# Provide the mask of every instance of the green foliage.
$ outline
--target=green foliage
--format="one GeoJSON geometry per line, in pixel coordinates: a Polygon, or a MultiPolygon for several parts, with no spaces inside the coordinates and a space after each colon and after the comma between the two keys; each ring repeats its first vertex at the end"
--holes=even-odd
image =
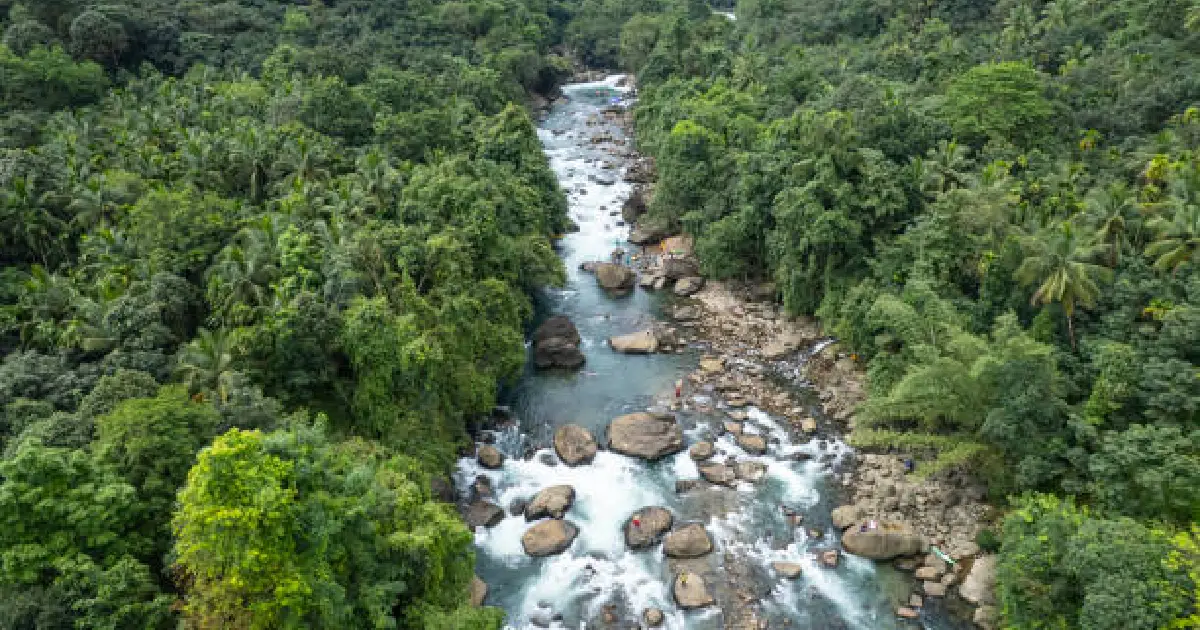
{"type": "Polygon", "coordinates": [[[1014,143],[1020,146],[1029,146],[1042,141],[1051,130],[1052,106],[1043,94],[1045,90],[1041,76],[1031,65],[1018,62],[1005,62],[978,66],[955,78],[947,90],[945,108],[948,119],[956,133],[963,139],[980,143],[988,140],[1014,143]]]}

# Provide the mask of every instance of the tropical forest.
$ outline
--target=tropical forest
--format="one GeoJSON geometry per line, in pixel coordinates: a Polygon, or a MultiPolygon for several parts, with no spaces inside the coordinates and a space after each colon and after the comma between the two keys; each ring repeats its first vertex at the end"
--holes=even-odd
{"type": "MultiPolygon", "coordinates": [[[[0,0],[0,630],[371,628],[469,630],[512,628],[848,628],[1167,630],[1200,628],[1200,0],[496,0],[0,0]],[[918,510],[902,491],[884,508],[841,523],[830,471],[853,473],[860,484],[868,461],[905,462],[898,480],[979,488],[964,543],[912,516],[914,548],[874,553],[852,538],[891,536],[875,522],[918,510]],[[841,418],[812,404],[729,394],[738,353],[768,368],[808,358],[828,354],[859,394],[841,418]],[[702,296],[744,288],[759,295],[731,320],[819,326],[812,345],[772,364],[749,347],[733,350],[680,312],[713,305],[702,296]],[[720,490],[736,496],[746,521],[679,497],[720,490]],[[618,334],[650,326],[653,346],[636,349],[618,334]],[[674,312],[675,348],[654,317],[674,312]],[[891,563],[916,558],[916,582],[891,563]]],[[[823,380],[771,381],[754,369],[748,375],[788,397],[823,380]]]]}

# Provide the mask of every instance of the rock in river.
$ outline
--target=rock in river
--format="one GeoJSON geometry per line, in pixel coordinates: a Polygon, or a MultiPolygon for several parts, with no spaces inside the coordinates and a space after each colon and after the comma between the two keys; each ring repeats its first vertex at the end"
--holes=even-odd
{"type": "Polygon", "coordinates": [[[656,244],[669,235],[669,232],[662,226],[639,221],[628,238],[629,242],[635,245],[645,245],[656,244]]]}
{"type": "Polygon", "coordinates": [[[704,479],[710,483],[715,485],[734,486],[737,478],[735,470],[731,467],[718,463],[712,464],[700,465],[698,468],[699,472],[704,479]]]}
{"type": "Polygon", "coordinates": [[[556,454],[567,466],[573,466],[591,463],[597,453],[598,447],[595,438],[586,428],[576,425],[565,425],[558,428],[554,434],[553,443],[556,454]]]}
{"type": "Polygon", "coordinates": [[[647,627],[654,628],[660,627],[664,622],[664,614],[659,608],[647,608],[643,613],[642,617],[647,627]]]}
{"type": "Polygon", "coordinates": [[[504,460],[504,455],[498,449],[491,445],[481,445],[478,450],[477,457],[479,463],[484,467],[490,469],[498,469],[502,467],[504,460]]]}
{"type": "Polygon", "coordinates": [[[525,517],[528,522],[548,517],[561,519],[573,503],[576,493],[571,485],[556,485],[541,490],[529,503],[525,509],[525,517]]]}
{"type": "Polygon", "coordinates": [[[523,535],[521,541],[526,554],[533,557],[542,557],[559,554],[569,548],[578,533],[578,528],[571,522],[558,519],[550,519],[538,523],[530,527],[523,535]]]}
{"type": "Polygon", "coordinates": [[[574,369],[584,365],[585,358],[579,347],[581,339],[575,325],[565,316],[554,316],[545,321],[533,334],[533,354],[535,366],[539,368],[561,368],[574,369]]]}
{"type": "Polygon", "coordinates": [[[467,506],[463,512],[463,518],[469,528],[474,529],[478,527],[493,527],[501,522],[504,517],[504,511],[499,506],[489,502],[481,500],[476,500],[467,506]]]}
{"type": "Polygon", "coordinates": [[[473,576],[469,589],[470,604],[475,607],[482,606],[486,598],[489,589],[486,583],[477,576],[473,576]]]}
{"type": "Polygon", "coordinates": [[[927,540],[906,524],[893,522],[878,522],[875,529],[867,528],[865,522],[848,528],[842,537],[842,543],[847,552],[874,560],[885,560],[924,552],[928,546],[927,540]]]}
{"type": "Polygon", "coordinates": [[[737,436],[737,441],[738,445],[750,454],[759,455],[765,454],[767,449],[767,444],[765,438],[760,435],[747,433],[743,433],[737,436]]]}
{"type": "Polygon", "coordinates": [[[627,546],[631,549],[639,550],[648,548],[658,544],[673,524],[673,516],[670,511],[662,507],[653,506],[644,508],[633,514],[624,526],[624,535],[627,546]]]}
{"type": "Polygon", "coordinates": [[[609,339],[609,343],[614,351],[626,354],[651,354],[658,350],[658,339],[652,330],[642,331],[613,337],[609,339]]]}
{"type": "Polygon", "coordinates": [[[734,466],[735,473],[738,479],[752,483],[756,483],[765,477],[767,469],[766,465],[760,462],[754,461],[737,461],[734,466]]]}
{"type": "Polygon", "coordinates": [[[672,414],[638,412],[618,417],[609,424],[607,431],[609,446],[613,451],[626,455],[654,461],[683,450],[684,442],[682,429],[672,414]]]}
{"type": "Polygon", "coordinates": [[[689,523],[669,532],[664,541],[664,552],[668,557],[682,559],[697,558],[712,552],[713,548],[713,543],[705,527],[699,523],[689,523]]]}
{"type": "Polygon", "coordinates": [[[803,566],[797,563],[783,562],[773,562],[772,567],[779,576],[786,579],[796,579],[801,575],[803,566]]]}
{"type": "Polygon", "coordinates": [[[633,288],[636,280],[636,274],[632,269],[623,265],[605,262],[595,265],[595,275],[598,283],[602,288],[612,291],[625,291],[633,288]]]}
{"type": "Polygon", "coordinates": [[[693,461],[703,461],[712,457],[715,451],[713,442],[703,441],[692,445],[689,450],[689,455],[693,461]]]}
{"type": "Polygon", "coordinates": [[[699,575],[685,570],[677,575],[673,587],[673,595],[676,602],[682,609],[696,609],[713,605],[715,600],[703,578],[699,575]]]}
{"type": "Polygon", "coordinates": [[[693,295],[703,289],[705,282],[704,278],[698,277],[687,277],[679,279],[676,283],[674,289],[675,295],[685,297],[693,295]]]}

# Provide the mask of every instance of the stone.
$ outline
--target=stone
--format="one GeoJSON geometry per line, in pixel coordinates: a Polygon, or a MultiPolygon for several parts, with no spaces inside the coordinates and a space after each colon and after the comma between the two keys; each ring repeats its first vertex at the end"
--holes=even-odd
{"type": "Polygon", "coordinates": [[[627,222],[632,223],[637,221],[647,211],[647,205],[645,197],[639,186],[624,202],[621,209],[621,216],[627,222]]]}
{"type": "Polygon", "coordinates": [[[636,274],[631,268],[618,264],[605,262],[596,264],[595,269],[595,276],[599,285],[603,288],[610,291],[624,291],[633,288],[636,280],[636,274]]]}
{"type": "MultiPolygon", "coordinates": [[[[700,318],[700,311],[694,306],[678,306],[673,312],[672,315],[674,319],[681,322],[690,321],[694,321],[700,318]]],[[[703,370],[704,364],[701,360],[701,366],[703,370]]]]}
{"type": "Polygon", "coordinates": [[[717,374],[723,372],[725,368],[725,364],[722,359],[713,357],[707,357],[700,360],[699,367],[703,372],[710,374],[717,374]]]}
{"type": "Polygon", "coordinates": [[[498,469],[503,466],[504,456],[497,448],[491,445],[483,445],[478,448],[477,457],[478,462],[484,467],[490,469],[498,469]]]}
{"type": "Polygon", "coordinates": [[[923,566],[916,569],[914,576],[915,578],[922,581],[929,580],[939,580],[943,574],[938,568],[934,567],[923,566]]]}
{"type": "Polygon", "coordinates": [[[663,258],[661,265],[661,274],[672,280],[678,280],[686,278],[694,278],[699,276],[699,264],[695,259],[689,256],[668,256],[663,258]]]}
{"type": "Polygon", "coordinates": [[[817,430],[817,424],[815,419],[810,417],[806,417],[801,422],[801,429],[804,433],[809,434],[815,433],[817,430]]]}
{"type": "Polygon", "coordinates": [[[704,441],[694,444],[689,450],[689,456],[695,461],[703,461],[712,457],[715,452],[715,447],[712,442],[704,441]]]}
{"type": "Polygon", "coordinates": [[[924,603],[923,597],[917,593],[913,593],[909,595],[908,606],[915,608],[919,608],[923,607],[924,603]]]}
{"type": "Polygon", "coordinates": [[[523,515],[528,504],[528,500],[521,498],[516,498],[511,501],[509,507],[509,515],[514,516],[523,515]]]}
{"type": "Polygon", "coordinates": [[[569,548],[578,534],[578,528],[571,522],[558,519],[551,519],[539,522],[528,529],[521,538],[522,545],[526,554],[533,557],[542,557],[559,554],[569,548]]]}
{"type": "Polygon", "coordinates": [[[474,529],[480,527],[490,528],[500,523],[504,517],[504,510],[496,504],[481,500],[476,500],[469,504],[465,509],[463,513],[464,520],[470,529],[474,529]]]}
{"type": "Polygon", "coordinates": [[[660,609],[654,608],[648,608],[643,611],[642,618],[647,627],[652,628],[660,627],[664,622],[664,614],[660,609]]]}
{"type": "Polygon", "coordinates": [[[581,338],[575,326],[567,317],[559,315],[548,319],[533,333],[533,355],[535,366],[542,369],[553,368],[575,369],[583,365],[586,359],[580,349],[581,338]]]}
{"type": "Polygon", "coordinates": [[[910,607],[901,606],[897,608],[896,613],[897,616],[904,619],[918,619],[920,615],[918,611],[910,607]]]}
{"type": "Polygon", "coordinates": [[[934,581],[924,581],[922,584],[925,595],[932,597],[944,597],[946,593],[947,587],[940,582],[934,581]]]}
{"type": "Polygon", "coordinates": [[[672,592],[677,605],[684,610],[703,608],[714,604],[715,600],[702,576],[685,570],[677,575],[674,582],[672,592]]]}
{"type": "Polygon", "coordinates": [[[698,469],[701,475],[705,480],[714,485],[733,486],[737,478],[736,471],[732,468],[723,464],[709,464],[699,466],[698,469]]]}
{"type": "Polygon", "coordinates": [[[786,579],[796,579],[801,575],[803,566],[797,563],[783,562],[773,562],[772,567],[779,576],[786,579]]]}
{"type": "Polygon", "coordinates": [[[470,586],[469,591],[470,602],[473,607],[481,607],[486,599],[489,590],[487,584],[477,576],[473,576],[470,586]]]}
{"type": "Polygon", "coordinates": [[[751,483],[755,483],[761,480],[765,477],[767,470],[766,465],[760,462],[752,461],[739,461],[734,465],[735,473],[738,479],[751,483]]]}
{"type": "Polygon", "coordinates": [[[456,498],[456,494],[453,485],[443,477],[434,475],[430,479],[430,488],[432,497],[439,501],[446,503],[453,503],[456,498]]]}
{"type": "Polygon", "coordinates": [[[677,280],[673,291],[675,295],[682,297],[688,297],[702,290],[706,282],[703,277],[694,276],[692,277],[687,277],[677,280]]]}
{"type": "Polygon", "coordinates": [[[831,518],[834,525],[840,530],[844,530],[862,518],[862,511],[860,507],[856,505],[846,505],[835,508],[831,513],[831,518]]]}
{"type": "Polygon", "coordinates": [[[828,568],[837,568],[840,561],[840,553],[837,549],[827,550],[828,551],[821,552],[820,557],[821,563],[828,568]]]}
{"type": "Polygon", "coordinates": [[[569,424],[558,427],[555,432],[553,439],[554,450],[560,459],[569,466],[574,466],[591,463],[596,455],[598,448],[595,438],[589,430],[578,425],[569,424]]]}
{"type": "Polygon", "coordinates": [[[473,498],[481,498],[494,496],[490,478],[484,475],[478,475],[473,482],[471,488],[471,493],[473,498]]]}
{"type": "Polygon", "coordinates": [[[734,421],[725,421],[723,424],[723,428],[725,432],[735,436],[741,436],[743,429],[742,423],[734,421]]]}
{"type": "Polygon", "coordinates": [[[699,523],[689,523],[677,528],[666,535],[663,544],[664,553],[669,557],[679,559],[697,558],[711,553],[713,549],[713,543],[705,527],[699,523]]]}
{"type": "Polygon", "coordinates": [[[659,342],[653,331],[648,329],[643,331],[611,337],[608,341],[610,346],[614,351],[625,354],[651,354],[657,351],[659,347],[659,342]]]}
{"type": "Polygon", "coordinates": [[[928,546],[927,540],[906,524],[897,522],[878,522],[876,528],[868,530],[866,521],[847,529],[843,536],[842,543],[847,552],[874,560],[887,560],[898,556],[911,555],[924,552],[928,546]]]}
{"type": "Polygon", "coordinates": [[[654,278],[653,288],[654,290],[659,291],[665,289],[669,281],[665,276],[658,276],[654,278]]]}
{"type": "Polygon", "coordinates": [[[659,242],[670,234],[663,224],[657,223],[648,223],[644,221],[638,221],[628,238],[629,242],[635,245],[648,245],[655,244],[659,242]]]}
{"type": "Polygon", "coordinates": [[[673,524],[674,518],[671,512],[663,507],[652,506],[644,508],[633,514],[626,522],[624,526],[624,536],[626,544],[630,549],[637,550],[647,549],[658,544],[673,524]]]}
{"type": "Polygon", "coordinates": [[[739,446],[747,452],[754,455],[761,455],[766,453],[767,447],[766,439],[763,436],[755,434],[743,433],[737,436],[737,442],[739,446]]]}
{"type": "Polygon", "coordinates": [[[683,494],[691,491],[698,487],[699,487],[700,481],[696,479],[687,479],[685,480],[676,480],[675,485],[675,492],[678,494],[683,494]]]}
{"type": "Polygon", "coordinates": [[[997,555],[986,555],[974,560],[970,569],[959,588],[959,594],[966,601],[976,606],[996,604],[995,592],[997,555]]]}
{"type": "Polygon", "coordinates": [[[672,414],[639,412],[618,417],[609,424],[606,431],[610,449],[618,453],[651,461],[655,461],[684,450],[684,439],[682,429],[672,414]]]}
{"type": "Polygon", "coordinates": [[[561,519],[574,502],[575,492],[571,485],[556,485],[544,489],[537,493],[526,507],[524,514],[527,521],[533,521],[547,517],[561,519]]]}
{"type": "Polygon", "coordinates": [[[992,605],[985,605],[976,609],[972,619],[973,623],[977,626],[985,630],[992,630],[997,627],[999,616],[999,611],[997,607],[992,605]]]}
{"type": "Polygon", "coordinates": [[[645,290],[653,290],[657,277],[649,275],[641,275],[637,281],[637,286],[645,290]]]}

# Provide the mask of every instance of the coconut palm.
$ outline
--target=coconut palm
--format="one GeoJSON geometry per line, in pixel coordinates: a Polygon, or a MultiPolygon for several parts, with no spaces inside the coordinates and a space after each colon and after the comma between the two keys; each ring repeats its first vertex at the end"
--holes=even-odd
{"type": "Polygon", "coordinates": [[[200,393],[213,392],[222,403],[228,399],[231,380],[233,376],[233,355],[231,338],[222,328],[212,332],[204,328],[200,328],[196,339],[187,345],[180,353],[177,372],[190,391],[200,393]]]}
{"type": "Polygon", "coordinates": [[[1095,228],[1094,242],[1108,250],[1108,266],[1114,269],[1118,262],[1120,253],[1130,242],[1129,234],[1131,226],[1129,220],[1131,212],[1137,206],[1134,193],[1125,182],[1116,182],[1102,189],[1094,190],[1088,197],[1086,201],[1089,216],[1095,228]]]}
{"type": "Polygon", "coordinates": [[[1026,258],[1015,274],[1017,280],[1026,286],[1037,286],[1031,298],[1031,304],[1042,305],[1056,302],[1062,305],[1067,321],[1071,346],[1075,347],[1073,316],[1077,306],[1092,307],[1100,293],[1098,281],[1106,281],[1112,277],[1112,271],[1104,266],[1093,263],[1097,253],[1096,245],[1084,239],[1069,221],[1065,221],[1056,229],[1050,229],[1040,235],[1025,238],[1024,242],[1027,252],[1026,258]]]}
{"type": "Polygon", "coordinates": [[[1200,169],[1189,167],[1182,171],[1180,175],[1171,182],[1170,195],[1167,205],[1170,209],[1170,215],[1156,217],[1147,223],[1147,228],[1157,235],[1145,252],[1154,259],[1154,267],[1159,270],[1176,272],[1184,265],[1193,259],[1200,246],[1200,169]]]}

